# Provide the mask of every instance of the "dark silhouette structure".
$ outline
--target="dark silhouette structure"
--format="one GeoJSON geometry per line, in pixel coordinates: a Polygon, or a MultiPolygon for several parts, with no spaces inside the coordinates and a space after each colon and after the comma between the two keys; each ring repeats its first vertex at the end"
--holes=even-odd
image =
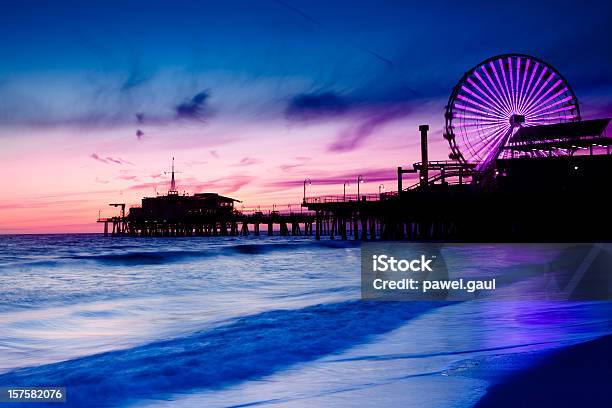
{"type": "MultiPolygon", "coordinates": [[[[527,132],[518,132],[510,149],[523,149],[520,157],[496,160],[494,178],[486,181],[473,168],[459,167],[444,174],[445,162],[428,163],[439,170],[424,183],[422,178],[414,185],[398,192],[390,192],[352,202],[335,200],[331,197],[306,199],[306,207],[316,212],[317,234],[359,239],[486,241],[492,242],[511,241],[604,241],[612,239],[612,222],[601,207],[606,195],[605,190],[612,177],[612,157],[609,150],[612,140],[605,133],[610,119],[527,128],[527,132]],[[555,149],[569,149],[568,154],[554,156],[555,149]],[[539,149],[533,150],[536,143],[541,145],[539,149]]],[[[424,178],[422,168],[418,162],[413,170],[398,169],[398,186],[404,172],[417,172],[424,178]]]]}
{"type": "Polygon", "coordinates": [[[360,194],[359,183],[364,179],[359,175],[356,196],[340,196],[306,197],[306,185],[309,179],[304,180],[303,212],[246,214],[234,208],[235,199],[210,193],[180,196],[176,190],[173,159],[171,188],[167,195],[142,199],[142,207],[131,208],[126,217],[124,204],[110,204],[121,207],[121,216],[98,220],[105,224],[105,235],[112,224],[112,235],[152,236],[247,235],[251,224],[255,235],[260,234],[260,224],[267,225],[268,235],[273,235],[277,223],[281,235],[314,234],[316,238],[415,240],[491,241],[607,241],[612,239],[612,220],[603,208],[608,184],[612,178],[612,138],[607,135],[610,119],[581,120],[578,100],[564,77],[550,65],[536,58],[521,54],[505,54],[487,59],[467,72],[453,90],[445,111],[446,127],[444,135],[450,146],[449,160],[430,161],[428,151],[428,125],[420,125],[421,161],[408,169],[397,167],[397,191],[360,194]],[[403,177],[407,173],[419,174],[417,183],[404,188],[403,177]]]}
{"type": "MultiPolygon", "coordinates": [[[[141,206],[133,207],[125,215],[125,204],[109,204],[121,208],[120,216],[98,220],[105,225],[105,234],[119,235],[140,236],[216,236],[260,234],[260,226],[265,225],[268,235],[303,235],[348,239],[491,241],[606,241],[612,239],[612,221],[601,206],[605,201],[605,190],[612,177],[611,137],[605,134],[611,119],[595,120],[522,128],[511,138],[505,149],[511,151],[510,158],[496,159],[494,177],[485,179],[473,166],[441,161],[415,163],[410,171],[398,167],[398,191],[371,194],[313,197],[305,197],[302,206],[308,211],[299,213],[261,212],[246,214],[237,210],[234,205],[238,200],[213,193],[182,195],[171,189],[167,195],[143,198],[141,206]],[[402,176],[406,173],[419,173],[419,182],[402,189],[402,176]]],[[[420,126],[423,154],[427,154],[427,126],[420,126]]]]}

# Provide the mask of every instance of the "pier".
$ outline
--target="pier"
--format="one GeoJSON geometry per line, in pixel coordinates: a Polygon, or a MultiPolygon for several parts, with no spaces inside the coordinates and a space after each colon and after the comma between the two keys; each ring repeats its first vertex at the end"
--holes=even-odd
{"type": "Polygon", "coordinates": [[[153,237],[200,236],[244,236],[251,235],[312,236],[316,239],[390,240],[498,242],[507,241],[612,241],[612,217],[607,213],[605,194],[612,176],[612,138],[607,133],[611,119],[582,120],[578,101],[569,84],[553,67],[536,58],[519,54],[506,54],[488,59],[465,73],[454,89],[445,110],[446,127],[443,136],[450,146],[449,160],[429,160],[427,124],[419,126],[421,161],[407,167],[397,166],[397,190],[372,194],[359,194],[360,175],[357,195],[346,195],[346,182],[343,195],[306,197],[306,178],[300,211],[246,211],[235,208],[236,199],[212,193],[180,195],[176,188],[173,163],[171,185],[167,195],[142,198],[142,205],[128,208],[122,203],[109,204],[120,209],[120,214],[110,218],[99,218],[98,222],[104,224],[104,235],[153,237]],[[486,72],[493,66],[499,66],[504,80],[516,73],[517,82],[515,92],[491,82],[487,83],[475,70],[486,72]],[[527,77],[540,77],[547,72],[550,78],[545,82],[525,83],[527,77]],[[417,181],[405,187],[405,174],[414,174],[417,181]],[[525,78],[518,89],[520,77],[525,78]]]}
{"type": "Polygon", "coordinates": [[[107,218],[100,218],[98,222],[104,224],[104,236],[179,237],[202,236],[246,236],[251,235],[258,236],[262,235],[269,236],[275,235],[288,236],[312,235],[313,224],[315,223],[315,215],[307,211],[298,212],[272,211],[267,212],[255,211],[245,212],[234,209],[233,204],[236,200],[212,193],[205,193],[214,202],[218,201],[232,204],[219,207],[209,207],[204,211],[200,208],[194,209],[194,203],[200,202],[198,195],[190,196],[183,196],[173,195],[142,199],[144,204],[146,200],[162,199],[166,197],[166,201],[158,212],[151,212],[146,203],[141,207],[131,207],[128,215],[118,216],[107,218]]]}
{"type": "MultiPolygon", "coordinates": [[[[551,241],[608,240],[612,238],[612,220],[601,206],[603,192],[612,176],[612,156],[608,153],[612,139],[602,134],[610,120],[556,126],[552,131],[566,133],[595,133],[588,137],[575,138],[569,142],[554,134],[558,144],[564,146],[570,143],[585,154],[529,157],[498,159],[491,180],[475,170],[474,166],[460,166],[452,162],[429,162],[427,167],[418,162],[410,169],[398,168],[398,190],[376,194],[332,195],[304,198],[299,211],[242,211],[235,208],[236,199],[212,193],[204,193],[187,196],[171,190],[168,195],[144,198],[141,206],[133,207],[125,215],[125,204],[115,203],[109,204],[120,209],[119,216],[98,219],[104,226],[104,235],[149,237],[278,235],[283,236],[311,236],[316,239],[447,241],[507,241],[536,240],[551,241]],[[405,173],[417,173],[420,180],[404,189],[402,180],[405,173]]],[[[427,130],[421,126],[422,142],[427,145],[427,130]]],[[[531,151],[529,145],[521,145],[522,151],[531,151]]],[[[548,127],[541,127],[548,133],[552,130],[548,127]]]]}

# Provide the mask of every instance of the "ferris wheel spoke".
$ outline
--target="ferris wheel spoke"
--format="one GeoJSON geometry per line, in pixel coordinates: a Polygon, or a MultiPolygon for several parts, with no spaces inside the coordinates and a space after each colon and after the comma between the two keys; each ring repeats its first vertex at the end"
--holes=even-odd
{"type": "MultiPolygon", "coordinates": [[[[503,123],[507,122],[505,118],[492,118],[480,116],[477,116],[472,113],[465,112],[459,109],[456,113],[453,113],[453,118],[464,120],[470,120],[478,122],[486,122],[503,123]]],[[[456,107],[456,103],[454,106],[456,107]]]]}
{"type": "Polygon", "coordinates": [[[502,116],[504,115],[488,106],[486,106],[480,103],[475,101],[464,95],[459,94],[457,97],[466,103],[468,103],[471,105],[478,107],[487,111],[488,113],[497,117],[504,117],[502,116]]]}
{"type": "Polygon", "coordinates": [[[575,118],[575,116],[571,115],[562,115],[564,116],[559,116],[550,118],[546,118],[538,119],[543,122],[548,122],[552,121],[559,122],[559,119],[566,119],[570,120],[575,118]]]}
{"type": "Polygon", "coordinates": [[[526,84],[529,71],[530,61],[530,59],[526,59],[523,77],[523,79],[518,97],[517,109],[520,113],[520,108],[522,100],[524,95],[525,88],[525,84],[526,84]]]}
{"type": "Polygon", "coordinates": [[[544,75],[546,71],[546,67],[542,67],[538,74],[539,63],[536,63],[532,72],[530,78],[522,103],[519,106],[519,112],[523,112],[524,105],[529,101],[534,91],[544,75]]]}
{"type": "MultiPolygon", "coordinates": [[[[515,110],[516,112],[518,109],[518,95],[520,84],[520,70],[521,58],[519,57],[517,58],[516,73],[516,78],[514,82],[513,93],[513,98],[515,110]]],[[[511,57],[507,58],[511,61],[511,57]]]]}
{"type": "Polygon", "coordinates": [[[479,157],[482,161],[486,162],[490,161],[492,157],[496,151],[498,151],[499,145],[503,142],[503,138],[506,132],[497,132],[494,137],[489,138],[489,142],[483,145],[475,152],[475,156],[479,157]]]}
{"type": "Polygon", "coordinates": [[[549,97],[544,101],[539,104],[541,106],[534,106],[525,112],[527,114],[531,114],[549,106],[554,106],[560,102],[564,102],[572,99],[571,95],[566,96],[561,99],[558,98],[564,95],[562,94],[567,94],[569,90],[565,85],[561,90],[557,91],[556,93],[549,97]]]}
{"type": "Polygon", "coordinates": [[[564,88],[564,90],[560,91],[545,101],[541,105],[543,106],[535,106],[527,112],[525,112],[525,115],[534,115],[542,112],[552,108],[559,105],[572,99],[572,96],[567,96],[561,99],[552,100],[560,96],[565,92],[567,92],[567,88],[564,88]]]}
{"type": "Polygon", "coordinates": [[[514,112],[514,107],[513,105],[511,92],[508,81],[506,73],[506,70],[503,63],[503,59],[499,59],[498,62],[499,68],[499,72],[503,80],[503,86],[502,91],[504,94],[506,98],[508,106],[511,112],[514,112]]]}
{"type": "MultiPolygon", "coordinates": [[[[504,116],[504,113],[500,110],[494,105],[492,105],[475,92],[464,86],[463,85],[462,90],[485,104],[489,104],[487,105],[480,104],[474,101],[472,103],[476,104],[476,105],[489,110],[501,116],[504,116]]],[[[458,98],[462,99],[467,101],[468,97],[464,95],[458,94],[458,98]]]]}
{"type": "MultiPolygon", "coordinates": [[[[514,106],[512,98],[511,86],[510,88],[507,78],[505,68],[503,64],[503,60],[499,59],[498,61],[499,63],[501,75],[502,75],[509,106],[512,111],[514,111],[514,106]]],[[[510,68],[509,74],[511,74],[511,70],[510,68]]]]}
{"type": "Polygon", "coordinates": [[[548,96],[552,92],[560,85],[562,81],[558,78],[551,86],[545,87],[552,81],[553,73],[551,76],[546,82],[540,91],[540,95],[536,98],[534,95],[534,100],[525,107],[525,111],[526,111],[538,105],[546,102],[541,101],[548,96]]]}
{"type": "MultiPolygon", "coordinates": [[[[533,115],[544,112],[564,103],[572,99],[572,97],[570,96],[565,97],[565,98],[557,100],[554,102],[546,106],[534,111],[530,113],[530,116],[533,115]]],[[[576,108],[572,105],[567,105],[569,106],[573,109],[576,108]]]]}
{"type": "Polygon", "coordinates": [[[573,106],[563,106],[563,107],[550,111],[544,112],[537,115],[533,115],[530,117],[535,118],[539,118],[543,116],[550,116],[555,113],[568,111],[574,108],[573,106]]]}
{"type": "Polygon", "coordinates": [[[489,149],[497,144],[500,140],[507,132],[510,126],[509,125],[495,131],[489,132],[487,136],[478,142],[474,144],[473,149],[476,155],[480,157],[480,153],[485,149],[489,149]]]}
{"type": "Polygon", "coordinates": [[[512,112],[516,112],[516,107],[514,104],[514,99],[513,90],[514,86],[512,80],[512,63],[510,57],[508,57],[508,63],[509,68],[506,75],[506,68],[505,69],[504,64],[501,58],[499,60],[499,69],[504,79],[504,86],[506,87],[506,91],[508,95],[508,103],[510,104],[510,108],[512,112]],[[506,76],[509,78],[506,80],[506,76]]]}
{"type": "Polygon", "coordinates": [[[501,99],[502,99],[504,106],[508,108],[509,112],[511,109],[506,98],[506,95],[504,94],[503,87],[499,78],[499,76],[497,70],[493,61],[489,62],[489,66],[491,69],[496,80],[496,82],[493,82],[489,75],[487,75],[492,82],[494,89],[496,89],[499,93],[501,99]]]}
{"type": "Polygon", "coordinates": [[[550,122],[557,123],[558,123],[564,120],[574,120],[576,116],[570,115],[558,115],[560,116],[556,116],[547,118],[540,118],[530,121],[529,122],[530,125],[544,125],[552,123],[550,122]]]}
{"type": "MultiPolygon", "coordinates": [[[[458,95],[457,97],[466,103],[468,103],[481,109],[485,109],[486,114],[495,118],[502,120],[504,119],[504,116],[497,112],[492,110],[488,107],[481,104],[466,97],[460,97],[463,95],[458,95]]],[[[477,108],[472,108],[475,109],[477,108]]]]}
{"type": "Polygon", "coordinates": [[[492,144],[500,135],[506,131],[500,128],[496,128],[498,129],[488,131],[484,136],[477,140],[472,146],[473,151],[478,154],[485,148],[492,144]]]}
{"type": "Polygon", "coordinates": [[[526,111],[531,109],[539,104],[544,104],[547,102],[542,102],[543,99],[554,90],[563,82],[559,79],[552,85],[533,102],[526,107],[525,109],[526,111]]]}
{"type": "Polygon", "coordinates": [[[508,74],[510,85],[509,83],[510,94],[513,110],[514,111],[516,111],[515,95],[514,86],[514,79],[513,74],[514,74],[512,66],[512,59],[509,57],[507,58],[509,66],[508,74]]]}
{"type": "Polygon", "coordinates": [[[543,68],[530,91],[523,103],[523,106],[519,107],[520,111],[522,112],[524,108],[524,105],[527,104],[531,101],[532,96],[534,92],[538,87],[543,77],[547,71],[547,67],[543,67],[543,68]]]}
{"type": "Polygon", "coordinates": [[[476,148],[487,142],[491,136],[493,132],[500,130],[500,125],[493,126],[495,127],[490,126],[477,129],[470,129],[462,131],[461,136],[464,141],[477,140],[472,143],[472,147],[476,148]],[[484,137],[482,136],[484,133],[484,137]]]}
{"type": "Polygon", "coordinates": [[[523,108],[523,111],[527,108],[535,103],[540,96],[541,93],[545,90],[552,79],[554,75],[555,74],[551,72],[541,85],[540,85],[531,97],[527,102],[523,108]]]}
{"type": "Polygon", "coordinates": [[[475,74],[485,85],[490,92],[494,93],[499,104],[507,114],[511,113],[506,104],[503,100],[503,98],[501,94],[497,88],[494,82],[485,66],[483,65],[481,70],[483,71],[491,87],[486,83],[476,71],[475,74]],[[493,91],[490,90],[493,89],[493,91]]]}
{"type": "Polygon", "coordinates": [[[535,103],[537,103],[540,98],[541,98],[540,94],[545,90],[552,79],[554,74],[552,72],[548,77],[541,85],[528,101],[526,105],[523,107],[523,111],[527,109],[535,103]]]}
{"type": "MultiPolygon", "coordinates": [[[[521,101],[518,108],[520,113],[521,111],[522,113],[522,107],[526,100],[530,92],[531,86],[535,77],[537,71],[539,67],[539,63],[537,62],[536,62],[533,67],[531,71],[531,75],[529,76],[529,80],[525,89],[524,92],[521,97],[521,101]]],[[[526,71],[526,76],[527,74],[530,71],[526,71]]]]}
{"type": "Polygon", "coordinates": [[[481,89],[471,78],[467,80],[471,84],[477,89],[485,96],[488,98],[491,103],[502,111],[506,114],[508,113],[507,108],[500,101],[496,95],[491,89],[478,72],[474,72],[475,76],[480,82],[488,92],[488,94],[481,89]]]}
{"type": "Polygon", "coordinates": [[[501,116],[489,113],[479,109],[473,108],[470,107],[462,104],[456,103],[455,104],[456,107],[465,111],[482,115],[483,118],[488,118],[493,119],[502,120],[505,119],[501,116]]]}
{"type": "Polygon", "coordinates": [[[495,65],[493,61],[491,61],[489,65],[492,69],[497,83],[499,87],[498,89],[503,96],[504,102],[507,107],[511,110],[511,105],[508,98],[507,92],[504,91],[504,88],[499,77],[499,74],[495,65]]]}
{"type": "Polygon", "coordinates": [[[470,128],[468,129],[462,130],[462,133],[465,134],[480,132],[490,129],[498,129],[500,125],[496,123],[496,124],[485,125],[479,124],[467,124],[462,126],[465,128],[470,128]]]}

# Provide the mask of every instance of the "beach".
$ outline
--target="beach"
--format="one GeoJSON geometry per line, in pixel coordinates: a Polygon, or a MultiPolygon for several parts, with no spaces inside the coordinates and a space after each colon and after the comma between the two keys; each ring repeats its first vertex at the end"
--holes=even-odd
{"type": "MultiPolygon", "coordinates": [[[[66,386],[68,406],[178,406],[182,407],[273,406],[389,406],[442,407],[498,406],[510,397],[549,398],[558,385],[572,383],[576,396],[588,391],[587,402],[602,402],[605,381],[611,375],[605,363],[612,331],[612,304],[605,302],[540,301],[394,302],[361,301],[360,296],[360,243],[325,240],[318,242],[299,237],[236,237],[147,239],[135,238],[106,239],[97,234],[85,235],[0,236],[0,386],[66,386]]],[[[488,266],[510,271],[521,266],[528,259],[502,247],[494,257],[481,256],[488,266]]],[[[557,404],[577,402],[558,390],[557,404]]],[[[478,245],[471,251],[484,254],[492,249],[478,245]]]]}

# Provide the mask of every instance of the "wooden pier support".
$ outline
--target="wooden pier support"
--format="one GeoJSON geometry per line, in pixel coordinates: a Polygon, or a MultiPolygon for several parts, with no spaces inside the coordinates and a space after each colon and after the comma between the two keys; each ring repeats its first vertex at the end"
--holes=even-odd
{"type": "Polygon", "coordinates": [[[245,220],[242,224],[241,233],[241,235],[246,236],[250,235],[249,234],[249,231],[248,224],[245,220]]]}
{"type": "Polygon", "coordinates": [[[287,223],[283,222],[281,222],[280,225],[280,235],[283,236],[288,236],[289,234],[287,223]]]}

